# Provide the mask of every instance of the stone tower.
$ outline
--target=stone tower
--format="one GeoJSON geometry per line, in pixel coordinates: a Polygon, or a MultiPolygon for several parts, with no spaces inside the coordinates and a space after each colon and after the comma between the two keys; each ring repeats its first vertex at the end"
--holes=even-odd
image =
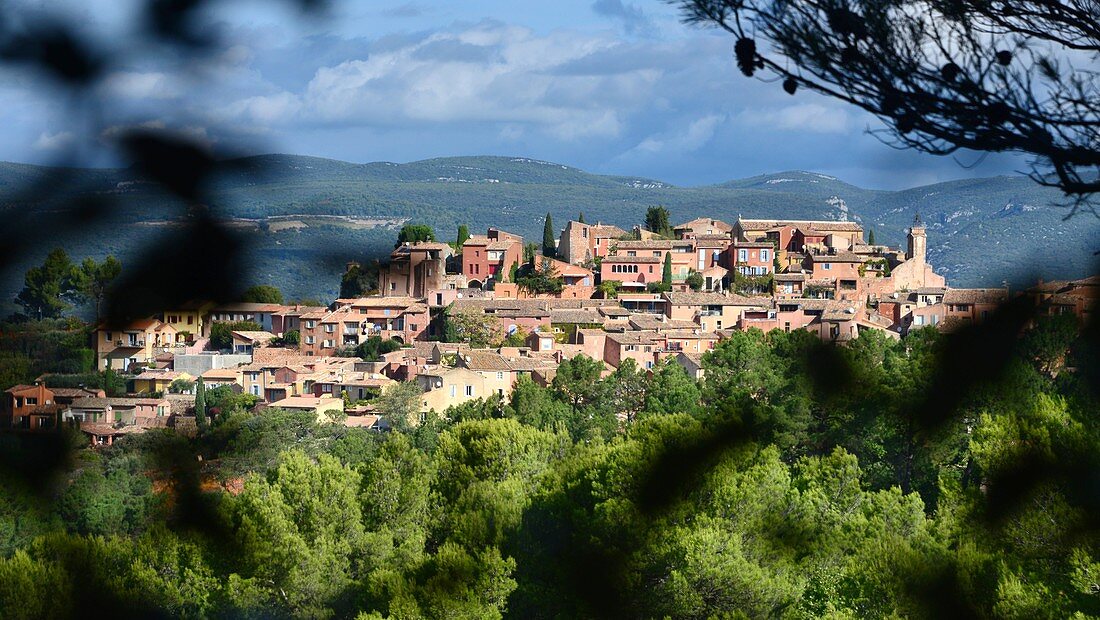
{"type": "Polygon", "coordinates": [[[921,261],[926,261],[926,248],[927,244],[926,229],[918,213],[915,218],[907,236],[907,243],[906,260],[912,260],[917,257],[921,261]]]}

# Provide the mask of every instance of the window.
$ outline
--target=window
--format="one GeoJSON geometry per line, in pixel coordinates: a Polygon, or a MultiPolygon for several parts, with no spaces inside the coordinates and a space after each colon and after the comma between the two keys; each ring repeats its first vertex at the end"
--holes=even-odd
{"type": "Polygon", "coordinates": [[[472,397],[474,394],[474,387],[471,385],[466,385],[465,388],[465,395],[468,397],[472,397]]]}
{"type": "Polygon", "coordinates": [[[396,289],[396,283],[391,281],[390,283],[389,290],[391,291],[395,291],[396,289]]]}
{"type": "Polygon", "coordinates": [[[311,320],[305,321],[305,325],[307,329],[313,329],[315,326],[315,322],[311,320]]]}
{"type": "Polygon", "coordinates": [[[497,372],[497,379],[499,380],[503,380],[504,377],[503,372],[497,372]]]}
{"type": "Polygon", "coordinates": [[[110,342],[112,339],[112,332],[109,332],[109,331],[105,333],[105,341],[110,342]]]}
{"type": "Polygon", "coordinates": [[[741,261],[747,261],[748,259],[748,251],[744,249],[740,249],[739,251],[738,249],[738,260],[741,261]]]}
{"type": "Polygon", "coordinates": [[[763,261],[768,261],[769,259],[769,254],[768,250],[761,250],[760,253],[760,260],[763,261]]]}
{"type": "Polygon", "coordinates": [[[187,325],[193,325],[194,321],[194,317],[193,315],[189,315],[187,318],[187,325]]]}
{"type": "Polygon", "coordinates": [[[823,263],[822,265],[822,269],[825,270],[831,270],[831,263],[823,263]]]}
{"type": "Polygon", "coordinates": [[[305,340],[306,344],[311,345],[315,343],[315,339],[314,336],[306,336],[305,340]]]}
{"type": "Polygon", "coordinates": [[[327,393],[331,393],[333,390],[333,386],[330,384],[326,384],[322,385],[322,392],[327,393]]]}
{"type": "Polygon", "coordinates": [[[335,329],[335,324],[326,324],[324,327],[324,331],[327,333],[334,333],[335,329]]]}

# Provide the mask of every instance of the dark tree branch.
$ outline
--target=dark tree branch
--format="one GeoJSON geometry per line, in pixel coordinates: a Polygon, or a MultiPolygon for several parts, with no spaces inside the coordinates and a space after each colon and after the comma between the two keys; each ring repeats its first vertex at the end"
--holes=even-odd
{"type": "Polygon", "coordinates": [[[737,38],[737,66],[749,77],[761,69],[778,75],[790,94],[802,87],[852,104],[880,117],[887,129],[876,133],[889,144],[942,156],[964,149],[982,152],[1013,152],[1032,155],[1031,178],[1044,185],[1059,188],[1071,202],[1073,215],[1082,209],[1097,214],[1092,198],[1100,192],[1100,81],[1095,64],[1100,51],[1100,4],[1091,0],[1059,2],[1019,0],[669,0],[681,6],[687,22],[719,27],[737,38]]]}

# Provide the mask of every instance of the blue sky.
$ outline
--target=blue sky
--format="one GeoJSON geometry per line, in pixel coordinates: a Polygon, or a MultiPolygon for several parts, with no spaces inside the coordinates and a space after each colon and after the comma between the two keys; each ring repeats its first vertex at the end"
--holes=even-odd
{"type": "Polygon", "coordinates": [[[23,2],[86,25],[87,37],[128,51],[98,92],[104,100],[103,122],[92,129],[73,123],[72,110],[25,76],[8,75],[0,89],[0,159],[48,163],[73,144],[101,147],[117,128],[142,124],[176,129],[218,146],[232,145],[245,151],[305,154],[354,161],[407,161],[442,156],[487,154],[535,157],[602,173],[647,176],[682,185],[698,185],[795,168],[823,172],[866,187],[901,188],[955,178],[1008,174],[1025,168],[1023,160],[1012,156],[940,158],[892,149],[867,132],[880,127],[877,120],[850,107],[804,91],[788,97],[776,83],[742,77],[733,65],[731,39],[715,31],[682,25],[675,8],[655,0],[629,0],[333,2],[327,17],[302,17],[286,3],[255,1],[223,2],[208,27],[223,34],[226,44],[199,66],[129,44],[133,0],[53,0],[48,3],[23,2]]]}

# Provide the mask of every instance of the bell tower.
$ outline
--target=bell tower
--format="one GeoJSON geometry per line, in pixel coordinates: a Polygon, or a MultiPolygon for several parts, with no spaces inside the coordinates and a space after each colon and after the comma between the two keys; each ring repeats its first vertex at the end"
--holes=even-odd
{"type": "Polygon", "coordinates": [[[919,213],[917,213],[907,236],[907,244],[906,259],[909,260],[916,258],[923,262],[926,258],[926,246],[927,242],[926,235],[926,229],[920,217],[919,213]]]}

